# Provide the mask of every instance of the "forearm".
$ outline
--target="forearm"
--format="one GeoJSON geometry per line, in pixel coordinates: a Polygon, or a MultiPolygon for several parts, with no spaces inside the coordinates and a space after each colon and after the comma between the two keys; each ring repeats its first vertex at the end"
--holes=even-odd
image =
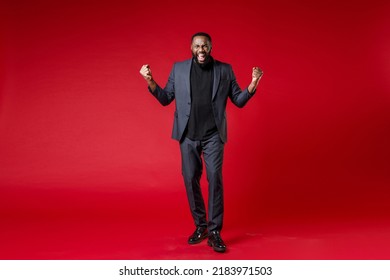
{"type": "Polygon", "coordinates": [[[244,107],[249,100],[250,99],[251,99],[254,94],[254,92],[251,94],[249,91],[249,87],[242,90],[240,88],[236,81],[234,80],[232,83],[232,91],[230,95],[230,98],[233,103],[234,104],[238,107],[240,108],[244,107]]]}
{"type": "Polygon", "coordinates": [[[148,87],[149,87],[152,92],[156,92],[155,91],[157,87],[157,83],[152,79],[151,80],[147,80],[148,87]]]}
{"type": "Polygon", "coordinates": [[[152,73],[149,67],[150,66],[146,64],[141,67],[140,73],[144,78],[148,84],[148,88],[152,95],[155,96],[160,103],[165,106],[169,104],[173,101],[175,97],[174,92],[174,78],[173,73],[174,71],[172,70],[167,84],[165,88],[163,89],[157,84],[153,78],[152,73]]]}
{"type": "Polygon", "coordinates": [[[169,105],[174,99],[174,92],[169,89],[169,87],[167,87],[163,89],[156,83],[154,83],[154,90],[150,85],[149,87],[149,82],[148,84],[148,88],[150,93],[164,106],[169,105]]]}
{"type": "Polygon", "coordinates": [[[260,80],[261,79],[256,79],[258,80],[252,80],[252,81],[247,88],[250,95],[251,93],[251,96],[255,92],[260,80]]]}

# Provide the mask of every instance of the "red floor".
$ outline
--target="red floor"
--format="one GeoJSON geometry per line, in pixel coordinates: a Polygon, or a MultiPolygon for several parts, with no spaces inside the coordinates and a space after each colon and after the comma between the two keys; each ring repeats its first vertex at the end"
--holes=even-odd
{"type": "Polygon", "coordinates": [[[390,259],[390,222],[384,218],[377,220],[372,218],[356,219],[332,219],[323,217],[314,222],[310,219],[292,219],[292,217],[278,218],[265,217],[258,213],[259,218],[251,223],[241,222],[237,217],[232,215],[233,209],[227,209],[223,237],[228,246],[228,251],[224,254],[219,254],[212,251],[205,242],[194,246],[187,245],[186,241],[193,228],[186,205],[181,199],[182,193],[176,205],[157,204],[155,198],[164,194],[160,193],[150,195],[152,204],[147,204],[146,199],[127,201],[127,196],[116,202],[109,196],[95,193],[95,197],[88,197],[88,203],[84,204],[75,195],[73,200],[67,200],[65,192],[60,195],[63,199],[44,204],[39,201],[39,195],[32,197],[35,202],[27,203],[28,199],[24,198],[19,204],[14,201],[5,200],[1,208],[0,259],[390,259]]]}
{"type": "Polygon", "coordinates": [[[32,221],[28,223],[3,224],[0,259],[390,259],[390,226],[383,224],[373,225],[369,223],[350,224],[346,225],[328,223],[320,225],[296,224],[264,225],[257,228],[241,228],[226,227],[223,236],[228,246],[228,251],[224,254],[214,253],[207,245],[205,241],[200,244],[191,246],[186,244],[187,235],[191,228],[177,228],[161,225],[156,228],[147,225],[131,227],[131,221],[115,222],[92,222],[80,220],[75,222],[65,221],[47,222],[32,221]]]}

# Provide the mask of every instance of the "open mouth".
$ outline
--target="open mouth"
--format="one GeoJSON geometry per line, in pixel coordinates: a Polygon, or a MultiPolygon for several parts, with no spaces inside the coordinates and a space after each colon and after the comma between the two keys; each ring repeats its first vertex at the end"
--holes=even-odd
{"type": "Polygon", "coordinates": [[[198,53],[197,55],[197,59],[199,63],[201,63],[205,62],[206,56],[206,54],[204,53],[198,53]]]}

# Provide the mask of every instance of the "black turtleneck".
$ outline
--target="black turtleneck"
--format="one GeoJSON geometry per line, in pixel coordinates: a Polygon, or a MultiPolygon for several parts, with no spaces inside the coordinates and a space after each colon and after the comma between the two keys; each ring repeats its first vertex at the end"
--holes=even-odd
{"type": "Polygon", "coordinates": [[[217,130],[216,124],[214,118],[212,106],[213,71],[213,59],[211,58],[207,64],[203,65],[198,64],[195,58],[192,64],[190,75],[191,91],[191,111],[189,121],[187,127],[187,137],[192,140],[204,140],[213,135],[217,130]]]}

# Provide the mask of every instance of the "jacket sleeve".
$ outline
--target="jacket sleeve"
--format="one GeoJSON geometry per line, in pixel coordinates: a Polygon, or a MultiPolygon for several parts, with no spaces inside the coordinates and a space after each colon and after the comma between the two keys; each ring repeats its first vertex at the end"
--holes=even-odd
{"type": "Polygon", "coordinates": [[[230,67],[231,86],[231,90],[229,96],[233,104],[240,108],[244,107],[248,101],[252,98],[255,93],[255,92],[251,94],[249,93],[247,88],[246,88],[242,91],[237,82],[234,73],[230,67]]]}
{"type": "Polygon", "coordinates": [[[153,92],[149,86],[148,88],[150,93],[164,106],[166,106],[170,104],[175,98],[175,87],[174,85],[175,65],[174,65],[169,76],[168,80],[164,89],[163,89],[157,84],[156,88],[153,92]]]}

